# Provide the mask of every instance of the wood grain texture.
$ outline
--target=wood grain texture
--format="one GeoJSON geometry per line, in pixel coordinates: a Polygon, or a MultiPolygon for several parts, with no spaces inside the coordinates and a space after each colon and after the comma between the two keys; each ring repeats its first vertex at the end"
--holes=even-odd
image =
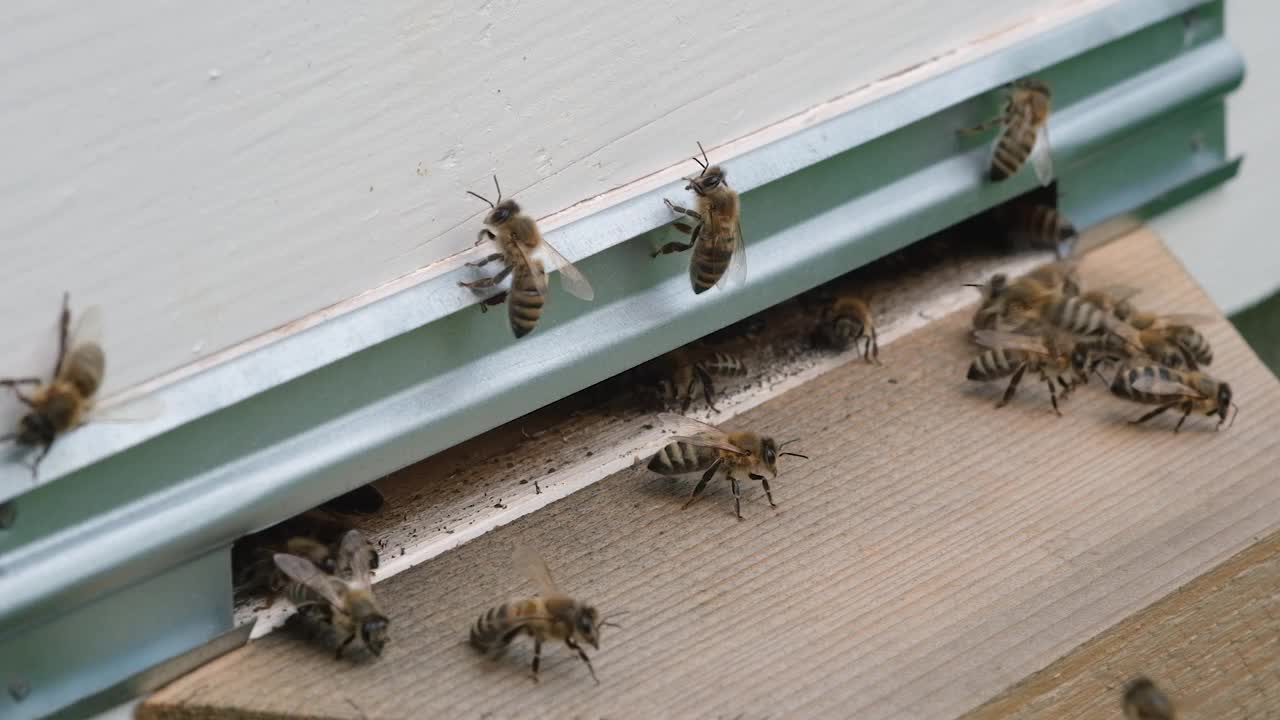
{"type": "Polygon", "coordinates": [[[1118,718],[1123,683],[1140,674],[1150,676],[1167,692],[1184,720],[1257,720],[1280,717],[1280,534],[1272,534],[1208,573],[1104,633],[967,716],[963,720],[1118,718]]]}
{"type": "Polygon", "coordinates": [[[941,7],[931,0],[819,1],[800,12],[768,0],[708,4],[669,0],[590,6],[568,0],[535,3],[501,0],[450,3],[398,0],[358,8],[333,0],[273,5],[237,0],[194,8],[147,0],[120,9],[59,0],[0,5],[0,59],[9,70],[0,77],[0,148],[10,180],[0,185],[0,317],[0,368],[13,376],[48,367],[60,293],[108,309],[108,393],[172,370],[417,270],[472,244],[484,206],[463,191],[490,192],[493,171],[532,214],[542,217],[661,170],[675,180],[700,139],[709,149],[921,63],[1032,21],[1049,10],[1085,6],[1080,0],[963,0],[941,7]]]}
{"type": "MultiPolygon", "coordinates": [[[[377,586],[392,620],[393,642],[377,663],[335,663],[330,654],[277,632],[157,692],[142,709],[143,718],[288,717],[780,717],[939,718],[960,715],[1280,527],[1280,487],[1276,483],[1280,387],[1224,320],[1205,328],[1218,353],[1213,370],[1232,381],[1245,410],[1233,430],[1217,433],[1203,417],[1176,436],[1169,421],[1133,428],[1124,422],[1143,412],[1091,385],[1069,401],[1064,419],[1052,415],[1042,389],[1029,382],[1010,408],[993,409],[999,389],[966,382],[968,313],[955,313],[892,344],[884,369],[848,364],[744,414],[728,425],[791,437],[814,459],[786,463],[774,488],[776,511],[752,488],[739,523],[723,483],[682,513],[690,483],[660,479],[639,469],[623,472],[377,586]],[[510,553],[517,540],[542,548],[563,587],[609,611],[629,610],[624,629],[607,631],[594,658],[603,684],[594,687],[579,662],[561,650],[552,655],[539,686],[528,681],[526,648],[497,663],[478,657],[465,645],[466,628],[488,606],[532,589],[510,570],[510,553]]],[[[1209,311],[1209,303],[1150,233],[1138,233],[1087,256],[1083,268],[1087,282],[1144,286],[1143,304],[1171,311],[1209,311]]]]}

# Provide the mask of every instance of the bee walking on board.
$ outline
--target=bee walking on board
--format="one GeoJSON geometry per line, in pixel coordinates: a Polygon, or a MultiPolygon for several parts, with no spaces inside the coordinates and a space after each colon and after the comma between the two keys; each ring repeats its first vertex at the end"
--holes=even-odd
{"type": "Polygon", "coordinates": [[[703,169],[698,176],[689,179],[685,189],[695,192],[697,209],[688,209],[663,199],[671,210],[694,221],[693,225],[683,222],[673,223],[676,229],[691,236],[689,243],[669,242],[653,253],[651,257],[693,249],[690,265],[690,278],[693,290],[697,295],[715,286],[722,286],[725,282],[740,284],[745,281],[746,261],[740,221],[739,195],[727,185],[725,171],[717,165],[710,165],[704,149],[697,143],[704,159],[693,158],[703,169]]]}
{"type": "Polygon", "coordinates": [[[658,416],[659,423],[679,435],[667,439],[667,444],[648,460],[646,466],[649,470],[665,476],[676,476],[701,472],[702,476],[684,506],[686,508],[697,499],[711,480],[722,472],[729,481],[735,501],[735,509],[738,519],[742,521],[739,481],[741,476],[761,482],[770,506],[777,507],[772,498],[769,480],[777,478],[777,461],[782,456],[809,457],[797,453],[780,451],[786,444],[756,433],[743,431],[730,433],[681,415],[663,413],[658,416]]]}
{"type": "MultiPolygon", "coordinates": [[[[375,656],[381,655],[386,643],[389,622],[373,594],[370,563],[372,547],[359,531],[351,530],[343,536],[334,559],[335,572],[331,574],[319,568],[311,558],[287,553],[277,553],[273,557],[276,566],[291,581],[286,588],[286,593],[295,606],[310,620],[331,626],[339,640],[335,656],[340,659],[348,645],[357,640],[375,656]]],[[[306,549],[313,557],[322,550],[307,544],[306,549]]]]}
{"type": "Polygon", "coordinates": [[[1027,78],[1015,82],[1010,89],[1003,112],[998,116],[977,126],[959,131],[963,136],[983,132],[999,124],[1002,129],[993,147],[988,176],[991,181],[999,182],[1017,174],[1029,158],[1041,185],[1050,185],[1054,176],[1048,132],[1048,122],[1051,110],[1051,93],[1048,85],[1039,80],[1027,78]]]}
{"type": "Polygon", "coordinates": [[[486,290],[500,283],[510,274],[512,278],[510,289],[485,300],[481,308],[506,302],[511,329],[517,338],[523,337],[534,329],[543,312],[548,296],[547,271],[558,268],[565,291],[588,302],[594,298],[593,289],[583,274],[543,239],[534,219],[523,212],[513,199],[504,200],[495,174],[494,181],[498,195],[497,204],[472,191],[467,193],[487,203],[492,209],[483,222],[487,227],[479,232],[477,245],[487,240],[496,240],[499,251],[467,266],[479,267],[501,259],[506,266],[494,276],[473,282],[459,282],[461,286],[477,290],[486,290]]]}
{"type": "Polygon", "coordinates": [[[864,341],[864,345],[859,352],[867,363],[881,364],[878,358],[878,342],[875,325],[869,305],[860,298],[848,296],[838,298],[821,313],[816,331],[817,340],[828,346],[842,351],[853,345],[857,351],[858,341],[864,341]]]}
{"type": "Polygon", "coordinates": [[[1123,367],[1117,371],[1110,388],[1111,392],[1118,397],[1140,403],[1160,406],[1131,423],[1140,424],[1156,417],[1173,408],[1181,410],[1183,414],[1173,430],[1177,433],[1185,421],[1192,413],[1202,413],[1206,416],[1219,415],[1218,430],[1226,422],[1229,409],[1233,404],[1231,386],[1197,371],[1182,371],[1156,365],[1123,367]]]}
{"type": "Polygon", "coordinates": [[[701,356],[688,348],[682,347],[672,351],[661,359],[664,377],[659,381],[664,399],[680,402],[682,412],[687,411],[693,401],[695,385],[700,385],[707,405],[712,411],[718,411],[714,404],[715,392],[714,377],[741,377],[747,373],[747,366],[737,355],[720,351],[706,353],[701,356]]]}
{"type": "Polygon", "coordinates": [[[59,346],[51,380],[47,382],[40,377],[0,378],[0,387],[8,387],[28,410],[21,418],[16,431],[0,437],[0,442],[13,441],[22,446],[41,448],[31,467],[32,475],[36,476],[39,465],[49,452],[58,437],[89,421],[126,421],[147,419],[157,414],[156,401],[149,397],[144,410],[142,402],[126,406],[135,416],[130,417],[119,412],[125,408],[115,408],[115,417],[109,416],[102,407],[96,405],[95,397],[102,384],[105,371],[105,357],[100,340],[102,325],[101,312],[95,305],[82,312],[72,332],[69,294],[64,293],[59,322],[59,346]],[[22,387],[34,387],[30,394],[23,392],[22,387]]]}
{"type": "Polygon", "coordinates": [[[967,378],[974,381],[987,382],[1010,377],[1009,385],[996,407],[1003,407],[1011,401],[1024,374],[1029,371],[1038,373],[1049,389],[1052,406],[1056,414],[1061,416],[1055,379],[1062,389],[1062,399],[1066,400],[1077,385],[1087,383],[1089,356],[1086,350],[1069,337],[1056,333],[1040,337],[988,330],[979,330],[974,333],[976,342],[990,349],[977,354],[969,367],[967,378]]]}
{"type": "Polygon", "coordinates": [[[608,626],[619,627],[616,623],[602,621],[596,608],[563,593],[555,583],[545,562],[536,552],[525,546],[518,546],[514,556],[514,564],[535,583],[539,594],[531,597],[513,600],[488,610],[479,617],[471,629],[469,639],[472,646],[481,652],[493,656],[500,655],[515,638],[525,634],[534,640],[534,654],[531,671],[534,682],[538,681],[542,646],[545,641],[562,640],[586,665],[594,681],[599,684],[590,659],[580,644],[584,642],[599,650],[601,628],[608,626]]]}
{"type": "Polygon", "coordinates": [[[1176,713],[1171,700],[1149,678],[1140,676],[1126,684],[1123,696],[1124,715],[1127,720],[1176,720],[1176,713]]]}

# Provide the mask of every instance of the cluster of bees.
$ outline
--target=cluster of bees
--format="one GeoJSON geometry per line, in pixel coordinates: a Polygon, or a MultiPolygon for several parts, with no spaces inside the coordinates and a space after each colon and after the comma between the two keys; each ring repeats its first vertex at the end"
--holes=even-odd
{"type": "Polygon", "coordinates": [[[1225,422],[1233,405],[1230,384],[1213,378],[1201,369],[1213,362],[1211,343],[1194,326],[1212,317],[1184,314],[1162,316],[1139,310],[1130,300],[1138,291],[1131,288],[1082,289],[1076,267],[1064,262],[1044,266],[1013,282],[999,273],[980,286],[984,297],[973,319],[973,339],[986,349],[972,359],[967,378],[981,383],[1010,378],[998,408],[1010,402],[1026,372],[1036,373],[1047,386],[1054,411],[1060,415],[1059,388],[1064,399],[1106,365],[1117,367],[1109,386],[1114,396],[1156,408],[1132,422],[1141,424],[1175,408],[1183,414],[1174,429],[1175,433],[1193,412],[1219,417],[1218,428],[1225,422]]]}
{"type": "MultiPolygon", "coordinates": [[[[1073,268],[1052,265],[1015,282],[996,275],[983,286],[983,301],[974,321],[976,341],[988,348],[972,361],[970,380],[1011,379],[1001,404],[1008,403],[1026,371],[1040,374],[1058,410],[1056,379],[1064,397],[1107,361],[1121,365],[1110,388],[1117,396],[1158,407],[1137,421],[1142,422],[1170,409],[1227,417],[1231,388],[1199,371],[1213,359],[1208,343],[1184,318],[1154,316],[1137,311],[1123,294],[1099,290],[1082,292],[1073,268]]],[[[372,592],[372,571],[378,567],[378,552],[357,529],[321,539],[296,535],[262,547],[250,566],[263,586],[290,599],[305,622],[331,631],[339,657],[355,642],[377,656],[387,644],[390,622],[372,592]]],[[[459,284],[485,294],[510,278],[509,288],[482,299],[481,311],[505,302],[513,335],[520,339],[535,329],[548,299],[547,271],[556,269],[567,292],[590,302],[595,293],[586,277],[544,240],[534,219],[502,194],[495,175],[496,202],[467,191],[490,206],[476,244],[495,241],[498,250],[469,266],[480,267],[500,260],[504,267],[493,276],[459,284]]],[[[96,309],[87,310],[72,333],[69,300],[65,295],[60,316],[59,350],[50,381],[34,377],[0,379],[28,409],[15,432],[0,438],[38,449],[33,474],[59,435],[86,421],[105,369],[96,309]]],[[[470,630],[470,643],[481,652],[497,655],[519,636],[530,636],[534,645],[533,672],[536,679],[543,642],[560,641],[574,651],[596,677],[583,644],[599,648],[601,628],[611,625],[594,607],[562,592],[538,553],[520,547],[514,560],[539,589],[539,594],[495,606],[481,614],[470,630]]],[[[663,413],[658,419],[675,435],[643,465],[665,476],[700,475],[685,507],[698,498],[713,478],[727,478],[741,520],[740,482],[759,481],[772,507],[771,485],[781,456],[807,457],[782,450],[788,444],[754,432],[728,432],[677,414],[663,413]]],[[[746,281],[746,265],[738,195],[728,184],[724,168],[711,164],[699,142],[701,172],[686,181],[695,201],[692,209],[664,200],[688,242],[669,242],[651,256],[692,251],[688,277],[695,293],[746,281]]],[[[1015,176],[1029,160],[1043,186],[1054,176],[1047,132],[1051,93],[1044,83],[1030,79],[1014,83],[1002,113],[990,122],[958,132],[965,135],[1001,125],[986,175],[993,182],[1015,176]]],[[[743,376],[746,365],[730,353],[681,350],[665,357],[670,397],[686,412],[698,385],[708,405],[714,409],[714,378],[743,376]]],[[[853,346],[867,362],[880,362],[872,311],[861,298],[842,295],[821,311],[814,336],[818,343],[841,350],[853,346]]],[[[1033,245],[1069,254],[1077,233],[1052,206],[1025,204],[1011,206],[1004,221],[1033,245]]],[[[1125,689],[1125,713],[1132,718],[1173,718],[1169,702],[1149,680],[1140,679],[1125,689]]]]}

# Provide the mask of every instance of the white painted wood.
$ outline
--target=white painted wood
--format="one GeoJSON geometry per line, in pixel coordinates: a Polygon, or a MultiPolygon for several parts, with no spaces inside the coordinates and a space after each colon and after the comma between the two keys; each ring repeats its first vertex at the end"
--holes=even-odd
{"type": "Polygon", "coordinates": [[[0,153],[6,169],[0,187],[0,374],[43,372],[49,366],[59,294],[67,288],[77,305],[94,302],[107,311],[108,392],[158,375],[397,278],[470,245],[483,207],[463,190],[489,192],[491,171],[536,215],[546,215],[680,162],[699,139],[712,148],[874,81],[1048,13],[1090,4],[1071,0],[813,0],[802,5],[764,0],[707,3],[478,0],[469,3],[396,0],[380,3],[307,2],[87,3],[68,0],[11,0],[0,9],[0,153]]]}

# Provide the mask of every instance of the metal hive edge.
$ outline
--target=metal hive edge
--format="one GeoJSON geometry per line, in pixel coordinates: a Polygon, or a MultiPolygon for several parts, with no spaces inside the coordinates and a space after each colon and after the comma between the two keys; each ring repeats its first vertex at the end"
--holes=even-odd
{"type": "Polygon", "coordinates": [[[1061,203],[1082,228],[1120,216],[1149,213],[1215,185],[1236,171],[1226,154],[1224,97],[1243,77],[1243,60],[1222,36],[1222,4],[1144,0],[1116,4],[723,163],[742,195],[750,266],[747,286],[695,296],[688,290],[687,256],[648,258],[670,218],[660,197],[684,197],[678,184],[620,203],[549,233],[549,239],[577,263],[598,290],[592,305],[555,290],[539,330],[516,343],[501,316],[475,312],[476,297],[455,285],[468,272],[457,263],[437,277],[160,390],[170,413],[149,426],[85,428],[67,441],[54,472],[34,488],[25,470],[0,474],[0,499],[13,499],[17,520],[0,534],[0,677],[12,690],[0,696],[0,717],[33,717],[57,710],[226,631],[231,625],[228,546],[235,539],[439,451],[839,275],[1032,188],[1029,171],[999,186],[981,180],[988,141],[958,142],[954,133],[996,110],[992,88],[1033,72],[1053,84],[1057,109],[1051,127],[1061,203]],[[100,638],[67,629],[92,627],[108,616],[117,630],[100,638]],[[146,617],[163,601],[162,624],[146,617]],[[181,602],[198,588],[206,602],[181,602]]]}

